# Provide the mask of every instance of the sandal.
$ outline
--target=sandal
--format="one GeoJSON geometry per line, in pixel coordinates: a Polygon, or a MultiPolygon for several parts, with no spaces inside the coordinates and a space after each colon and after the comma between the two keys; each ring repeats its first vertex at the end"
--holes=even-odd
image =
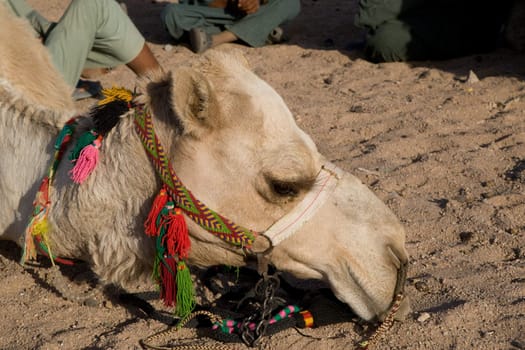
{"type": "Polygon", "coordinates": [[[208,49],[212,47],[212,39],[210,35],[202,28],[192,28],[189,33],[190,47],[193,52],[198,54],[202,53],[208,49]]]}
{"type": "Polygon", "coordinates": [[[274,28],[267,38],[267,44],[277,44],[282,43],[286,40],[283,29],[282,28],[278,26],[279,27],[274,28]]]}
{"type": "Polygon", "coordinates": [[[82,100],[88,98],[96,98],[98,99],[102,97],[102,85],[97,81],[90,81],[81,79],[78,82],[74,91],[72,95],[73,100],[76,101],[82,100]]]}

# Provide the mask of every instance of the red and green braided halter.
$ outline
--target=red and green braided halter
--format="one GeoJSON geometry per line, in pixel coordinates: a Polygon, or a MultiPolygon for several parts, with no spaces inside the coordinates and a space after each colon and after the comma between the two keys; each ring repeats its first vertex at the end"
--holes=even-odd
{"type": "Polygon", "coordinates": [[[148,109],[141,107],[135,107],[135,122],[136,130],[148,155],[152,161],[157,172],[165,186],[167,191],[179,208],[190,218],[202,228],[223,240],[231,244],[242,247],[250,248],[254,241],[257,233],[236,224],[212,210],[196,198],[184,185],[178,177],[172,167],[155,133],[152,120],[151,115],[148,109]]]}

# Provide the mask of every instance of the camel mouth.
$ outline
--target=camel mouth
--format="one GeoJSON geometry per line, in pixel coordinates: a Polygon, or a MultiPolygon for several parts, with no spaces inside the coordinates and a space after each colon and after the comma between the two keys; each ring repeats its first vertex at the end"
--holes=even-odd
{"type": "Polygon", "coordinates": [[[306,302],[306,309],[312,314],[316,327],[346,322],[350,322],[361,323],[362,321],[374,323],[377,322],[384,322],[388,318],[392,318],[397,321],[403,321],[410,311],[410,305],[409,298],[405,295],[401,293],[395,294],[395,296],[403,295],[401,299],[394,297],[390,306],[384,313],[370,320],[363,319],[354,309],[350,304],[338,298],[334,292],[327,284],[323,283],[321,288],[309,291],[305,296],[306,302]]]}
{"type": "Polygon", "coordinates": [[[343,265],[336,274],[324,273],[324,279],[330,284],[332,292],[341,302],[346,304],[359,318],[367,322],[372,322],[383,321],[388,317],[392,317],[397,320],[404,320],[410,309],[409,299],[405,294],[405,285],[407,277],[408,263],[408,259],[403,252],[389,246],[388,249],[392,266],[395,270],[395,285],[392,277],[392,289],[388,292],[378,293],[374,290],[367,287],[367,282],[355,274],[352,268],[345,268],[343,265]],[[339,277],[342,275],[347,275],[346,282],[342,283],[345,279],[339,277]]]}

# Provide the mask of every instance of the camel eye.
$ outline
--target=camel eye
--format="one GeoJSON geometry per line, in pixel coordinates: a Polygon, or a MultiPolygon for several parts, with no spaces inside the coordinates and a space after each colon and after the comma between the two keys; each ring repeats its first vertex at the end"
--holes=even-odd
{"type": "Polygon", "coordinates": [[[292,184],[284,182],[277,181],[273,181],[271,184],[273,192],[281,196],[293,196],[297,195],[298,191],[297,190],[292,184]]]}

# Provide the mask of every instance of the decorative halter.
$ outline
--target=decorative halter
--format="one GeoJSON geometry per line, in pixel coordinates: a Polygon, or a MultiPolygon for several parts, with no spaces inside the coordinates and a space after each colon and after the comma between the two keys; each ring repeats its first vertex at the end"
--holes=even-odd
{"type": "MultiPolygon", "coordinates": [[[[160,220],[171,221],[168,219],[158,219],[166,217],[166,211],[171,211],[176,207],[175,215],[180,216],[179,225],[184,221],[181,212],[185,214],[202,228],[223,240],[236,246],[249,249],[258,235],[266,237],[274,247],[278,244],[295,233],[302,225],[308,221],[323,204],[336,186],[343,173],[335,165],[328,163],[322,167],[316,179],[315,184],[300,203],[289,213],[276,222],[264,233],[259,233],[236,224],[209,208],[192,194],[190,190],[185,187],[173,169],[155,132],[151,114],[148,109],[141,106],[136,106],[134,116],[136,130],[146,151],[163,183],[161,191],[154,201],[153,207],[145,225],[147,235],[157,236],[157,256],[154,271],[157,281],[163,281],[161,288],[161,294],[166,304],[171,305],[171,300],[177,299],[177,309],[180,305],[180,295],[170,297],[170,288],[164,284],[166,273],[162,273],[162,268],[169,265],[171,271],[175,270],[174,264],[177,260],[177,284],[181,293],[178,275],[185,269],[183,261],[187,256],[189,249],[189,242],[187,228],[173,230],[176,220],[172,219],[168,229],[179,233],[165,236],[159,226],[160,220]],[[163,247],[163,243],[169,236],[173,242],[188,241],[177,249],[170,249],[175,243],[168,243],[168,255],[163,247]],[[157,270],[160,264],[161,270],[160,279],[157,270]]],[[[183,316],[191,311],[192,306],[177,313],[183,316]]],[[[192,293],[185,291],[188,295],[192,293]]]]}
{"type": "Polygon", "coordinates": [[[343,177],[343,171],[333,164],[328,162],[322,166],[315,180],[314,184],[302,200],[290,211],[269,227],[262,235],[266,236],[272,244],[272,246],[276,246],[284,240],[296,233],[317,211],[326,201],[335,189],[339,180],[343,177]]]}
{"type": "MultiPolygon", "coordinates": [[[[321,167],[314,185],[299,204],[290,212],[270,226],[265,232],[258,232],[242,227],[212,210],[194,196],[183,184],[174,171],[155,132],[151,114],[146,107],[132,103],[133,94],[125,89],[115,88],[103,91],[106,98],[100,102],[91,115],[96,127],[81,135],[69,158],[76,164],[69,174],[76,183],[81,184],[95,168],[103,138],[117,123],[121,114],[134,107],[134,117],[135,129],[147,153],[163,183],[145,223],[145,234],[156,238],[156,250],[153,273],[153,279],[159,284],[161,297],[167,306],[176,306],[175,313],[181,317],[188,315],[195,306],[190,272],[185,263],[191,244],[183,213],[205,230],[232,245],[250,250],[257,236],[266,237],[273,247],[292,235],[315,214],[335,188],[339,179],[343,176],[343,172],[333,164],[328,163],[321,167]]],[[[55,144],[55,159],[37,194],[34,204],[34,212],[26,229],[25,244],[22,262],[36,258],[35,241],[39,243],[40,251],[50,257],[51,261],[60,259],[52,255],[47,236],[48,230],[47,217],[50,207],[49,192],[54,173],[73,133],[77,121],[73,120],[66,124],[55,144]]]]}
{"type": "Polygon", "coordinates": [[[164,150],[158,139],[154,130],[151,114],[148,109],[138,105],[135,109],[134,119],[137,133],[141,140],[146,151],[163,183],[163,187],[172,198],[178,208],[202,228],[223,240],[231,244],[242,247],[250,248],[254,241],[257,234],[256,232],[235,224],[230,220],[212,210],[194,196],[184,185],[177,176],[165,154],[164,150]]]}

